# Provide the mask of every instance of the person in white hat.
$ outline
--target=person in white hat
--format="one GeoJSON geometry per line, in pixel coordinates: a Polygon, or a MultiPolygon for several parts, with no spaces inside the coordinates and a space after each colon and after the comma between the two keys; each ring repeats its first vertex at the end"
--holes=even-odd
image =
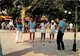
{"type": "Polygon", "coordinates": [[[54,40],[55,28],[54,22],[55,23],[52,19],[50,26],[49,25],[50,29],[50,39],[49,43],[53,42],[52,41],[52,39],[54,40]],[[51,40],[51,35],[53,37],[51,40]]]}

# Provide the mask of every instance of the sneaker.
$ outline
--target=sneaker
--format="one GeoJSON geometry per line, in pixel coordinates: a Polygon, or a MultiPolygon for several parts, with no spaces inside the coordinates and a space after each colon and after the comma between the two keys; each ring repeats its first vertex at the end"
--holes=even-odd
{"type": "Polygon", "coordinates": [[[31,41],[31,43],[34,43],[34,41],[31,41]]]}
{"type": "Polygon", "coordinates": [[[14,42],[17,44],[19,42],[14,42]]]}
{"type": "Polygon", "coordinates": [[[63,52],[65,52],[65,50],[60,50],[63,52]]]}
{"type": "Polygon", "coordinates": [[[55,41],[56,40],[53,40],[53,44],[55,41]]]}
{"type": "Polygon", "coordinates": [[[50,44],[52,41],[49,41],[50,44]]]}
{"type": "Polygon", "coordinates": [[[39,42],[42,43],[42,41],[39,42]]]}
{"type": "Polygon", "coordinates": [[[22,41],[21,39],[20,43],[24,42],[22,41]]]}

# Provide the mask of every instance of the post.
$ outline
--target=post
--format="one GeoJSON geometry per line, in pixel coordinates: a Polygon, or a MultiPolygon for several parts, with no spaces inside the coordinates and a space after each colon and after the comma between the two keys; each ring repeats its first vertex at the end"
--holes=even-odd
{"type": "Polygon", "coordinates": [[[75,6],[76,4],[75,9],[75,28],[74,39],[73,50],[74,51],[76,52],[76,38],[77,26],[77,20],[78,16],[77,15],[77,10],[78,2],[79,1],[75,0],[75,6]]]}

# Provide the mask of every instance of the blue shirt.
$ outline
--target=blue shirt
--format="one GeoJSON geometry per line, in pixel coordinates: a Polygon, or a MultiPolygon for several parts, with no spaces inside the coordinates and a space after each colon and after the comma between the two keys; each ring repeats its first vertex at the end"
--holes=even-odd
{"type": "Polygon", "coordinates": [[[35,29],[36,23],[37,22],[32,22],[35,24],[33,25],[31,21],[28,23],[30,29],[35,29]]]}
{"type": "Polygon", "coordinates": [[[58,30],[61,25],[62,27],[60,30],[63,34],[66,26],[66,23],[62,20],[61,20],[58,25],[58,30]]]}
{"type": "Polygon", "coordinates": [[[23,26],[22,23],[16,23],[17,29],[17,31],[22,31],[23,26]]]}

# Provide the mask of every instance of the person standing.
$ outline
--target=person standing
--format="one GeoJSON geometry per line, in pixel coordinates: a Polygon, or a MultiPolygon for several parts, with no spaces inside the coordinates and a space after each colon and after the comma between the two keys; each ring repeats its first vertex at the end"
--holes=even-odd
{"type": "Polygon", "coordinates": [[[21,22],[21,19],[18,19],[20,20],[16,23],[17,29],[17,33],[15,41],[15,43],[18,43],[19,33],[20,35],[20,42],[22,42],[22,30],[23,26],[21,22]]]}
{"type": "Polygon", "coordinates": [[[43,43],[45,41],[45,37],[47,25],[46,22],[46,20],[44,20],[43,23],[40,24],[41,28],[41,43],[42,41],[43,35],[44,37],[43,43]]]}
{"type": "Polygon", "coordinates": [[[32,40],[31,42],[32,43],[34,43],[35,35],[36,26],[36,22],[32,19],[31,20],[28,24],[28,32],[30,29],[30,40],[32,40]],[[31,34],[33,33],[33,41],[32,39],[31,37],[32,37],[31,34]]]}
{"type": "Polygon", "coordinates": [[[51,43],[52,42],[51,37],[52,35],[54,41],[55,28],[54,21],[52,19],[50,26],[49,25],[50,29],[50,39],[49,43],[51,43]]]}
{"type": "Polygon", "coordinates": [[[73,24],[71,23],[69,24],[70,30],[71,33],[73,30],[73,24]]]}
{"type": "Polygon", "coordinates": [[[66,24],[63,20],[59,19],[58,29],[57,40],[57,50],[61,50],[62,47],[62,50],[65,50],[65,47],[63,42],[63,38],[64,32],[67,27],[66,28],[66,24]]]}

